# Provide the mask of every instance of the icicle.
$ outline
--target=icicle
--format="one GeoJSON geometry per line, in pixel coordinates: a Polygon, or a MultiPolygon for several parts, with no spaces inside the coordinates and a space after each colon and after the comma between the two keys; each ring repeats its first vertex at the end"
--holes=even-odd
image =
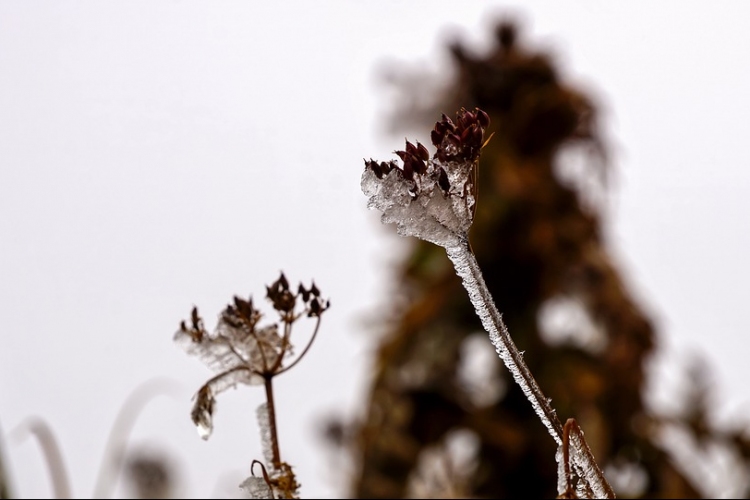
{"type": "Polygon", "coordinates": [[[261,440],[264,459],[266,464],[273,468],[274,461],[273,458],[273,453],[270,423],[270,418],[268,408],[268,404],[264,402],[256,408],[256,413],[260,430],[261,440]]]}

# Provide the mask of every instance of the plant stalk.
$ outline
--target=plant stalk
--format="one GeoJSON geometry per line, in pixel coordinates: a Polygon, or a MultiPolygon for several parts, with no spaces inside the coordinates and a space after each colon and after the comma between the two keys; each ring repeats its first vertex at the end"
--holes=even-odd
{"type": "Polygon", "coordinates": [[[280,450],[279,444],[275,414],[275,407],[272,383],[273,375],[264,375],[265,384],[269,425],[271,444],[273,468],[278,471],[281,467],[280,450]]]}
{"type": "MultiPolygon", "coordinates": [[[[475,309],[498,354],[530,402],[535,411],[559,447],[563,445],[563,427],[548,398],[546,398],[523,359],[522,354],[515,345],[487,287],[476,259],[469,245],[468,236],[462,235],[458,244],[446,247],[446,252],[463,284],[475,309]]],[[[597,464],[579,429],[573,433],[574,462],[576,473],[588,483],[592,483],[592,479],[596,479],[591,486],[593,492],[600,498],[614,498],[614,493],[597,464]]]]}

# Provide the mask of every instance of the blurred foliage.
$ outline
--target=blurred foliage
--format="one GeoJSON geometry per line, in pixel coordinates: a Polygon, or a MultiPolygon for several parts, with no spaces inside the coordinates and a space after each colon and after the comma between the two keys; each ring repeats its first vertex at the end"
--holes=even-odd
{"type": "MultiPolygon", "coordinates": [[[[441,112],[479,107],[491,115],[493,136],[480,158],[478,207],[470,239],[486,280],[513,338],[562,420],[572,416],[580,423],[595,455],[621,497],[700,497],[700,481],[677,466],[659,438],[665,425],[679,425],[698,441],[720,440],[747,460],[749,443],[746,434],[714,430],[708,422],[706,398],[684,397],[685,414],[668,417],[656,415],[645,405],[646,363],[657,347],[657,336],[651,321],[629,293],[603,238],[602,207],[586,201],[587,191],[605,192],[608,164],[597,124],[597,107],[583,91],[565,84],[552,58],[524,47],[515,24],[504,20],[496,26],[494,48],[479,56],[460,43],[449,45],[456,76],[448,89],[426,106],[422,79],[412,73],[401,78],[404,99],[397,120],[399,132],[428,131],[441,112]],[[574,177],[562,175],[561,158],[573,151],[584,166],[574,177]]],[[[372,382],[363,419],[336,433],[345,436],[358,468],[352,480],[352,495],[357,497],[452,496],[496,498],[556,497],[555,444],[496,356],[483,382],[490,397],[479,398],[461,371],[478,368],[465,344],[479,332],[488,340],[442,248],[411,238],[409,254],[398,273],[397,301],[383,317],[387,331],[376,350],[372,382]],[[454,463],[446,443],[458,432],[471,437],[473,455],[462,464],[454,463]],[[427,464],[436,453],[445,458],[429,472],[427,464]]]]}

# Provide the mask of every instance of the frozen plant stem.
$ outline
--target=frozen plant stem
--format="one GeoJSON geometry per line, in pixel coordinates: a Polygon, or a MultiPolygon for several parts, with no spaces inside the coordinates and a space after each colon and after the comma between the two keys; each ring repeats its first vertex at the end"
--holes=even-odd
{"type": "Polygon", "coordinates": [[[278,438],[275,414],[275,409],[272,383],[273,377],[272,375],[267,375],[264,377],[265,381],[265,388],[267,403],[268,421],[271,441],[272,461],[273,469],[279,470],[281,466],[280,450],[278,438]]]}
{"type": "Polygon", "coordinates": [[[461,238],[461,243],[446,248],[446,252],[463,284],[475,309],[497,352],[532,405],[537,414],[559,446],[563,443],[563,429],[554,409],[550,405],[549,401],[543,394],[530,371],[523,360],[522,355],[515,345],[489,292],[475,257],[470,248],[467,238],[461,238]]]}
{"type": "Polygon", "coordinates": [[[583,436],[583,432],[573,418],[565,425],[569,432],[564,432],[563,427],[555,411],[541,390],[512,339],[493,300],[484,280],[480,269],[467,239],[464,235],[458,244],[446,247],[446,252],[463,284],[475,309],[497,352],[530,402],[535,411],[558,445],[566,451],[564,460],[568,463],[569,448],[573,447],[572,464],[577,475],[581,477],[596,498],[615,498],[615,494],[606,480],[583,436]]]}
{"type": "Polygon", "coordinates": [[[431,158],[426,147],[406,141],[406,150],[394,152],[403,160],[403,168],[395,162],[366,161],[360,187],[368,198],[368,207],[380,210],[382,223],[395,223],[401,236],[414,236],[445,248],[495,349],[530,402],[535,411],[558,445],[558,461],[567,456],[565,467],[574,471],[557,482],[560,495],[572,490],[569,483],[576,483],[575,494],[598,498],[614,498],[614,493],[597,465],[578,425],[569,427],[566,434],[548,398],[543,394],[514,343],[490,294],[469,243],[468,233],[472,223],[476,206],[476,168],[482,148],[486,145],[484,133],[490,122],[489,115],[478,108],[472,112],[462,108],[456,115],[455,122],[444,114],[429,136],[437,151],[431,158]]]}

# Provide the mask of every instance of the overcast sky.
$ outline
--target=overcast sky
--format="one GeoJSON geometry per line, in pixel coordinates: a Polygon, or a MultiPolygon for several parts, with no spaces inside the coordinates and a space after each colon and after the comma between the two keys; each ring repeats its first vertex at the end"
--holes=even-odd
{"type": "MultiPolygon", "coordinates": [[[[459,35],[481,48],[497,15],[509,11],[524,21],[527,40],[557,56],[567,78],[590,91],[599,103],[615,171],[610,202],[610,245],[633,293],[656,321],[668,362],[696,352],[706,356],[717,384],[716,403],[724,416],[750,413],[748,339],[750,283],[748,215],[750,211],[750,64],[750,6],[743,2],[575,2],[458,2],[454,1],[370,2],[0,1],[0,424],[5,435],[34,414],[53,427],[67,462],[75,497],[90,497],[109,430],[124,400],[140,385],[158,377],[179,381],[178,396],[153,399],[145,408],[132,432],[132,446],[149,442],[178,459],[186,497],[227,496],[261,454],[254,408],[264,400],[262,388],[244,387],[220,395],[213,438],[203,443],[189,420],[190,397],[211,372],[172,344],[173,331],[197,304],[211,329],[217,315],[234,294],[261,296],[282,269],[293,284],[313,280],[332,302],[314,348],[302,363],[276,381],[282,455],[297,471],[303,498],[343,496],[341,463],[334,469],[319,437],[320,423],[330,415],[355,416],[369,362],[367,330],[362,323],[387,290],[389,266],[399,249],[391,228],[381,228],[359,188],[363,157],[389,159],[404,139],[386,136],[381,125],[390,105],[378,84],[377,72],[388,60],[441,67],[445,37],[459,35]]],[[[5,446],[18,496],[51,497],[47,472],[34,441],[9,440],[5,446]]],[[[675,374],[662,368],[660,377],[667,382],[675,374]]]]}

